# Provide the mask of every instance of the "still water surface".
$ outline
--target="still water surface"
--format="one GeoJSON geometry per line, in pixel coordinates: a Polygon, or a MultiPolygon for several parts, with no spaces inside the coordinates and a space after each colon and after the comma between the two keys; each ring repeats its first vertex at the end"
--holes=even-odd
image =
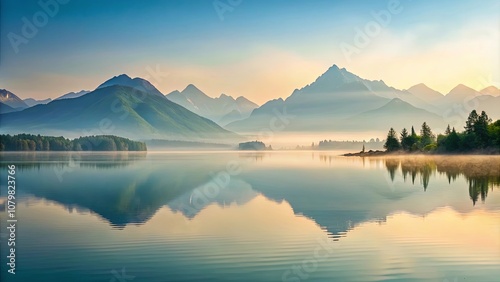
{"type": "MultiPolygon", "coordinates": [[[[18,214],[16,275],[7,274],[6,229],[1,230],[1,281],[339,281],[498,281],[500,272],[500,157],[447,157],[347,158],[331,152],[267,152],[263,153],[211,152],[103,154],[48,153],[44,154],[2,154],[0,166],[5,177],[8,164],[16,164],[18,214]]],[[[5,200],[6,181],[2,181],[2,202],[5,200]]],[[[2,227],[6,221],[6,214],[1,207],[2,227]]]]}

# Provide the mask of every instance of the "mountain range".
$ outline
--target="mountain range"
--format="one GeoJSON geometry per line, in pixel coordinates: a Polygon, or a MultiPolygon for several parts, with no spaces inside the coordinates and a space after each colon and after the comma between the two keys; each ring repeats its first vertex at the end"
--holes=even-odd
{"type": "Polygon", "coordinates": [[[93,91],[70,92],[54,100],[21,99],[7,90],[0,90],[1,131],[12,133],[26,132],[63,134],[77,137],[84,131],[92,128],[102,132],[111,119],[111,126],[117,135],[137,139],[204,140],[238,139],[239,136],[229,131],[251,135],[274,126],[286,116],[286,124],[278,130],[293,132],[376,131],[385,131],[389,126],[397,129],[414,127],[419,128],[422,122],[427,121],[431,128],[443,129],[448,123],[460,130],[471,110],[486,111],[491,118],[500,119],[500,90],[492,85],[479,91],[460,84],[444,95],[421,83],[406,90],[400,90],[390,86],[381,80],[366,80],[334,64],[312,83],[293,91],[289,97],[271,100],[260,106],[243,97],[236,98],[223,94],[213,99],[191,83],[182,91],[173,91],[165,96],[147,80],[140,78],[131,78],[124,74],[113,77],[102,83],[93,91]]]}
{"type": "Polygon", "coordinates": [[[399,90],[389,86],[380,80],[374,81],[361,78],[343,68],[334,65],[312,83],[300,89],[296,89],[288,98],[271,100],[253,111],[249,118],[228,124],[226,128],[235,132],[252,134],[270,126],[270,122],[277,117],[280,112],[292,117],[290,121],[282,130],[295,132],[352,131],[385,130],[389,127],[401,128],[414,126],[418,129],[423,121],[427,121],[433,128],[444,129],[448,123],[458,127],[462,126],[469,113],[474,109],[479,111],[484,110],[494,119],[500,118],[500,96],[489,95],[498,93],[498,89],[492,86],[485,89],[483,94],[463,85],[456,86],[446,96],[422,84],[418,84],[406,90],[399,90]]]}
{"type": "Polygon", "coordinates": [[[197,114],[212,120],[223,126],[231,122],[247,118],[258,105],[241,96],[235,99],[231,96],[223,94],[216,98],[211,98],[191,83],[184,90],[180,92],[176,90],[166,95],[168,99],[176,103],[197,114]]]}
{"type": "Polygon", "coordinates": [[[7,113],[0,116],[1,129],[3,133],[18,133],[22,132],[53,135],[63,135],[67,137],[87,135],[110,134],[136,139],[146,139],[161,138],[173,140],[240,140],[239,136],[222,128],[211,120],[198,116],[181,106],[170,101],[153,86],[145,80],[138,78],[133,79],[125,75],[120,75],[105,82],[92,92],[76,98],[68,99],[57,99],[47,104],[40,104],[22,111],[7,113]]]}

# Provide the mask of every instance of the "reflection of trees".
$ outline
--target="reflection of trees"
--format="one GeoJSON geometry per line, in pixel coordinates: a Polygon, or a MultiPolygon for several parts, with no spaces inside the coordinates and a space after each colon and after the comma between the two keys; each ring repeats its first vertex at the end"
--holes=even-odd
{"type": "Polygon", "coordinates": [[[251,152],[247,153],[241,153],[239,154],[239,158],[246,160],[250,160],[261,161],[269,154],[267,154],[263,152],[251,152]]]}
{"type": "Polygon", "coordinates": [[[429,185],[430,177],[435,172],[446,175],[449,183],[456,180],[458,176],[463,175],[469,184],[469,194],[474,205],[480,197],[484,202],[488,193],[488,189],[496,187],[500,187],[500,158],[495,156],[407,156],[403,157],[390,157],[384,158],[385,165],[393,181],[398,167],[401,166],[401,171],[405,182],[409,175],[413,184],[419,175],[425,191],[429,185]]]}
{"type": "Polygon", "coordinates": [[[103,169],[125,167],[137,161],[146,159],[147,152],[125,152],[97,153],[93,152],[89,153],[83,152],[38,152],[34,153],[26,152],[20,153],[3,153],[1,156],[0,168],[4,168],[11,164],[15,164],[17,169],[21,171],[26,170],[39,170],[43,167],[53,167],[63,169],[68,167],[73,168],[81,167],[99,169],[103,169]]]}
{"type": "Polygon", "coordinates": [[[331,163],[333,159],[334,158],[330,155],[324,155],[320,154],[319,157],[321,162],[322,161],[326,163],[328,162],[330,165],[331,163]]]}
{"type": "Polygon", "coordinates": [[[392,181],[394,181],[395,175],[397,170],[399,166],[399,162],[396,162],[398,161],[388,159],[385,163],[387,169],[390,175],[392,181]]]}

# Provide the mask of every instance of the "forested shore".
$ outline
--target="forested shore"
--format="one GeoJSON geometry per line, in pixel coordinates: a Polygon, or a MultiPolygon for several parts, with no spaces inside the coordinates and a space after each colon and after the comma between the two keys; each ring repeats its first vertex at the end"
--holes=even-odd
{"type": "Polygon", "coordinates": [[[129,139],[110,135],[91,136],[81,137],[72,140],[62,137],[45,136],[28,134],[8,135],[0,135],[0,151],[146,151],[147,149],[146,144],[143,142],[133,141],[129,139]]]}

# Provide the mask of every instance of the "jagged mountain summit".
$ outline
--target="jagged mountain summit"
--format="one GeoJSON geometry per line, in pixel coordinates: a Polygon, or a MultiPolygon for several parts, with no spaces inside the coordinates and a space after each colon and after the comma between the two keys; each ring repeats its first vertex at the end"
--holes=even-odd
{"type": "Polygon", "coordinates": [[[192,84],[190,84],[182,91],[174,91],[166,95],[168,99],[178,104],[195,113],[210,119],[221,125],[225,125],[236,120],[240,120],[249,116],[254,109],[258,107],[258,105],[241,96],[235,99],[231,96],[223,94],[216,98],[209,97],[209,96],[192,84]]]}
{"type": "MultiPolygon", "coordinates": [[[[430,114],[440,113],[438,108],[408,91],[396,89],[387,85],[381,80],[374,81],[361,78],[343,68],[333,65],[312,83],[300,89],[296,89],[287,99],[276,99],[268,102],[253,111],[249,118],[228,124],[226,128],[239,132],[251,133],[269,127],[269,122],[279,113],[293,117],[283,130],[288,131],[316,131],[349,130],[357,131],[362,130],[370,130],[370,127],[363,123],[346,125],[346,120],[368,111],[374,110],[382,107],[395,98],[416,108],[421,109],[430,114]]],[[[389,113],[386,114],[393,119],[400,118],[389,113]]]]}

